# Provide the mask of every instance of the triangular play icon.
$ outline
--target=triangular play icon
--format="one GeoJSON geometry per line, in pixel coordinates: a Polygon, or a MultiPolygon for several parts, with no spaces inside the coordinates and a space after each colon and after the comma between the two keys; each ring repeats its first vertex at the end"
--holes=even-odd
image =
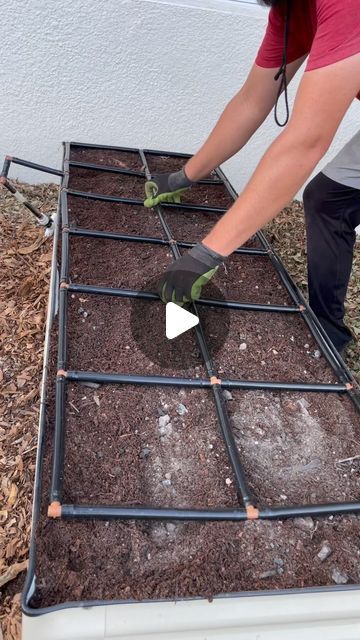
{"type": "Polygon", "coordinates": [[[172,339],[178,336],[197,325],[199,322],[199,318],[193,314],[189,312],[172,302],[166,303],[166,336],[168,339],[172,339]]]}

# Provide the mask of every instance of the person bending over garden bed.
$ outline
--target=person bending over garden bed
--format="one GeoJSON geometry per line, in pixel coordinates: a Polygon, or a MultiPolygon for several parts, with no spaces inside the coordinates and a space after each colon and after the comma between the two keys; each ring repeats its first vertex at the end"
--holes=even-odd
{"type": "MultiPolygon", "coordinates": [[[[199,298],[202,286],[215,274],[218,267],[231,253],[278,213],[297,193],[328,149],[340,124],[353,100],[360,97],[360,14],[357,0],[266,0],[264,4],[271,5],[267,29],[255,61],[243,86],[227,106],[205,143],[179,172],[155,175],[146,185],[145,206],[150,207],[162,202],[179,202],[182,192],[238,152],[258,129],[274,106],[276,123],[286,127],[267,150],[247,185],[235,203],[202,241],[168,268],[159,284],[163,302],[173,301],[179,304],[199,298]],[[287,105],[287,86],[308,55],[308,61],[297,94],[290,120],[287,105]],[[280,124],[277,113],[277,104],[282,91],[285,95],[287,113],[285,121],[280,124]]],[[[344,302],[351,270],[356,226],[360,224],[360,130],[342,150],[307,186],[304,192],[304,202],[307,232],[309,304],[337,349],[341,352],[353,336],[344,323],[344,302]]]]}

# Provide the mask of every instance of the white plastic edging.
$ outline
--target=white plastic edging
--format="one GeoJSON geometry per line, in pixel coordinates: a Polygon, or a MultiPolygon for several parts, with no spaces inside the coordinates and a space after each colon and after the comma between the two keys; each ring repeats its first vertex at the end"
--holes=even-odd
{"type": "Polygon", "coordinates": [[[156,603],[141,603],[99,606],[100,607],[67,609],[32,618],[23,615],[23,640],[119,640],[306,640],[360,640],[360,590],[341,590],[339,591],[265,596],[267,595],[217,599],[210,603],[204,600],[156,603]]]}

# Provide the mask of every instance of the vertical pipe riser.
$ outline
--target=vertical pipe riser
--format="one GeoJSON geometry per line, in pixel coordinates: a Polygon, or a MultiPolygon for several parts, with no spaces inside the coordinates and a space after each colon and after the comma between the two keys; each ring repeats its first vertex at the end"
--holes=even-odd
{"type": "Polygon", "coordinates": [[[56,381],[56,407],[55,422],[54,445],[53,457],[52,480],[50,495],[50,503],[58,502],[61,503],[62,497],[63,472],[64,466],[64,433],[65,411],[65,390],[66,382],[64,377],[59,376],[56,381]]]}

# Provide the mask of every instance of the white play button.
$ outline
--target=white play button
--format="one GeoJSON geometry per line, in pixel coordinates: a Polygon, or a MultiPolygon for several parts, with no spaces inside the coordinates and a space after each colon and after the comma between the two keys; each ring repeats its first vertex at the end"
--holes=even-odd
{"type": "Polygon", "coordinates": [[[199,318],[193,314],[189,312],[172,302],[166,303],[166,336],[168,339],[172,339],[178,336],[197,325],[199,322],[199,318]]]}

